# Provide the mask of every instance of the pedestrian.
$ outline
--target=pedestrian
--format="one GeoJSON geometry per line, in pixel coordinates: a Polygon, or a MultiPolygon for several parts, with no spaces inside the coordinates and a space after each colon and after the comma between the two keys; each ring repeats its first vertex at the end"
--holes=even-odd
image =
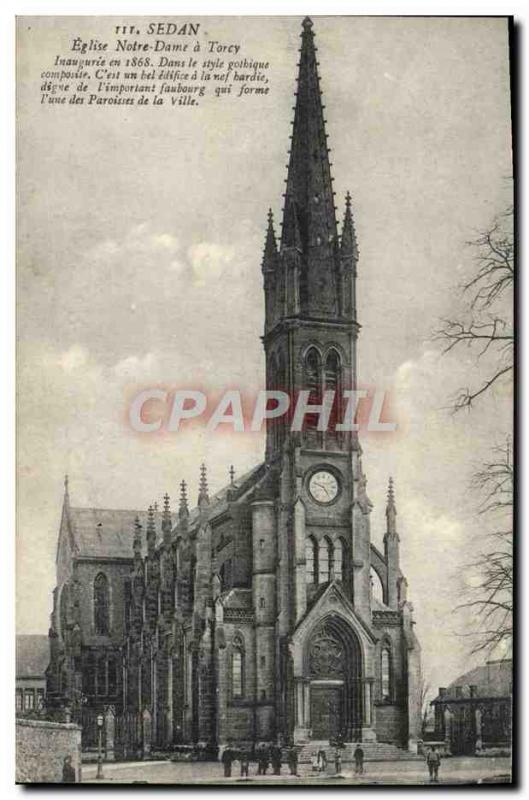
{"type": "Polygon", "coordinates": [[[272,745],[270,754],[272,763],[273,771],[274,775],[281,775],[281,770],[282,754],[280,745],[276,743],[272,745]]]}
{"type": "Polygon", "coordinates": [[[359,743],[353,753],[355,765],[355,774],[363,775],[364,769],[364,752],[359,743]]]}
{"type": "Polygon", "coordinates": [[[250,758],[248,750],[242,749],[240,752],[240,773],[241,777],[248,777],[249,771],[249,762],[250,758]]]}
{"type": "Polygon", "coordinates": [[[232,750],[230,746],[228,745],[223,752],[222,757],[222,761],[224,768],[224,777],[231,777],[232,763],[234,759],[234,755],[232,750]]]}
{"type": "Polygon", "coordinates": [[[63,783],[76,783],[76,774],[71,762],[72,760],[70,755],[65,756],[63,763],[62,780],[63,783]]]}
{"type": "Polygon", "coordinates": [[[319,769],[319,757],[318,759],[319,754],[314,751],[312,754],[311,759],[311,768],[313,772],[317,772],[319,769]]]}
{"type": "Polygon", "coordinates": [[[440,763],[440,756],[434,745],[428,752],[426,759],[429,771],[430,779],[430,783],[438,783],[438,774],[440,763]]]}
{"type": "Polygon", "coordinates": [[[290,771],[290,775],[297,776],[298,772],[298,754],[297,749],[294,745],[290,745],[288,752],[288,763],[290,771]]]}
{"type": "Polygon", "coordinates": [[[327,757],[326,753],[324,749],[320,749],[318,753],[318,767],[320,772],[325,772],[327,768],[327,757]]]}
{"type": "Polygon", "coordinates": [[[261,742],[256,749],[257,760],[258,764],[258,775],[266,775],[269,764],[269,756],[268,749],[265,743],[261,742]]]}

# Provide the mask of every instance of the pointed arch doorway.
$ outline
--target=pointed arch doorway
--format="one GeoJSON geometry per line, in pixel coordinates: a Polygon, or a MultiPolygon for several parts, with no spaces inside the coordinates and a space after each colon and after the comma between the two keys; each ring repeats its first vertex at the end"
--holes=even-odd
{"type": "Polygon", "coordinates": [[[326,741],[341,735],[345,741],[356,741],[362,733],[362,660],[360,644],[356,635],[344,620],[336,616],[330,616],[323,620],[314,630],[309,640],[306,652],[306,670],[310,683],[310,722],[311,736],[313,740],[326,741]]]}

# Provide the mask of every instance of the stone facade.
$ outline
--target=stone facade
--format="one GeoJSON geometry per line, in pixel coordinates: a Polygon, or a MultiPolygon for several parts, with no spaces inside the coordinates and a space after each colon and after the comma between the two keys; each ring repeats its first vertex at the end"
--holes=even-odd
{"type": "Polygon", "coordinates": [[[171,513],[167,495],[161,513],[153,508],[144,513],[72,509],[66,493],[58,556],[58,585],[51,633],[56,697],[78,691],[89,706],[111,704],[121,718],[118,728],[143,720],[128,746],[132,751],[201,742],[213,749],[230,741],[295,740],[342,738],[348,741],[384,741],[414,748],[419,728],[420,649],[414,631],[406,581],[400,569],[396,503],[391,482],[388,493],[383,554],[371,544],[369,500],[358,435],[338,428],[345,407],[344,390],[356,387],[356,344],[360,328],[356,309],[357,245],[349,194],[346,200],[343,227],[338,234],[311,20],[303,23],[294,123],[281,239],[278,243],[270,213],[262,267],[265,298],[266,385],[295,397],[308,390],[308,401],[316,406],[326,390],[337,392],[328,430],[319,431],[317,413],[310,409],[301,432],[291,432],[288,417],[268,426],[264,462],[211,498],[203,466],[196,509],[189,510],[186,484],[182,481],[178,514],[171,513]],[[102,659],[101,693],[95,692],[87,668],[102,659]],[[120,663],[110,688],[108,658],[114,664],[120,663]],[[372,581],[380,587],[379,599],[373,590],[372,581]]]}
{"type": "Polygon", "coordinates": [[[64,724],[46,721],[23,719],[17,719],[16,726],[16,783],[61,783],[63,779],[63,767],[65,757],[70,756],[72,766],[75,771],[77,783],[81,781],[81,728],[74,724],[64,724]]]}

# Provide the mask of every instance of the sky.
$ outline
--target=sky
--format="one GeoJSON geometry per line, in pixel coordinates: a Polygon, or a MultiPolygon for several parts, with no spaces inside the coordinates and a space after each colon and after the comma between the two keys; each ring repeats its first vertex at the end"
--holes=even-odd
{"type": "MultiPolygon", "coordinates": [[[[167,491],[175,500],[183,477],[195,502],[200,462],[206,460],[212,492],[226,484],[231,463],[239,476],[262,459],[264,438],[259,434],[207,434],[202,427],[166,436],[142,436],[131,431],[126,422],[127,401],[137,389],[156,385],[258,389],[264,381],[262,279],[260,269],[268,207],[280,221],[293,102],[301,20],[295,17],[209,18],[200,21],[215,40],[241,43],[241,56],[269,61],[269,96],[212,98],[195,109],[83,108],[40,105],[40,74],[75,36],[106,36],[117,20],[110,18],[44,18],[21,19],[18,34],[18,450],[17,631],[31,634],[47,631],[65,472],[69,474],[72,505],[143,509],[167,491]]],[[[358,268],[359,382],[390,392],[399,426],[396,434],[365,436],[362,442],[372,513],[372,541],[381,544],[388,476],[394,476],[402,561],[414,607],[426,678],[434,689],[451,681],[477,661],[468,655],[471,621],[453,613],[468,572],[465,567],[482,544],[488,523],[477,514],[478,499],[469,488],[471,474],[510,430],[511,388],[503,383],[469,414],[449,414],[450,397],[462,386],[477,383],[488,367],[463,349],[444,357],[433,333],[441,318],[454,317],[465,307],[459,285],[473,271],[472,250],[465,245],[510,203],[511,154],[507,25],[503,19],[317,17],[315,29],[339,220],[343,215],[344,194],[350,189],[360,254],[358,268]]]]}

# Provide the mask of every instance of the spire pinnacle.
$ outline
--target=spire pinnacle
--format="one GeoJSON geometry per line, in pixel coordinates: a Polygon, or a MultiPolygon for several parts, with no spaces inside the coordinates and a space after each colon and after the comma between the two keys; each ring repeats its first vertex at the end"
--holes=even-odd
{"type": "Polygon", "coordinates": [[[198,505],[200,506],[209,503],[208,487],[207,476],[207,469],[205,463],[202,463],[200,469],[200,480],[199,484],[198,505]]]}
{"type": "Polygon", "coordinates": [[[169,544],[171,540],[172,524],[170,508],[170,500],[169,496],[166,492],[163,499],[164,503],[162,515],[162,528],[164,543],[169,544]]]}
{"type": "Polygon", "coordinates": [[[64,477],[64,503],[65,505],[69,505],[70,498],[69,495],[69,477],[67,473],[66,473],[64,477]]]}
{"type": "Polygon", "coordinates": [[[187,485],[184,479],[180,484],[180,490],[179,513],[179,518],[187,517],[189,513],[188,508],[187,489],[187,485]]]}
{"type": "Polygon", "coordinates": [[[232,466],[231,464],[229,469],[230,485],[234,487],[235,471],[233,464],[232,466]]]}
{"type": "Polygon", "coordinates": [[[262,265],[262,272],[273,272],[276,265],[277,254],[278,252],[273,220],[273,214],[271,209],[269,209],[268,216],[268,222],[263,256],[262,265]]]}
{"type": "Polygon", "coordinates": [[[393,477],[389,477],[388,486],[386,510],[387,530],[387,534],[396,534],[396,519],[397,513],[395,501],[393,477]]]}
{"type": "Polygon", "coordinates": [[[358,249],[355,228],[352,214],[351,205],[352,198],[349,191],[347,191],[345,201],[345,211],[341,239],[341,252],[342,256],[352,256],[355,261],[358,260],[358,249]]]}
{"type": "Polygon", "coordinates": [[[156,541],[156,533],[154,515],[154,509],[151,504],[148,509],[147,534],[146,532],[148,552],[149,556],[152,556],[154,553],[156,541]]]}
{"type": "Polygon", "coordinates": [[[134,522],[134,530],[133,547],[134,559],[136,560],[141,559],[141,552],[142,548],[141,533],[142,527],[139,520],[139,516],[136,516],[134,522]]]}

